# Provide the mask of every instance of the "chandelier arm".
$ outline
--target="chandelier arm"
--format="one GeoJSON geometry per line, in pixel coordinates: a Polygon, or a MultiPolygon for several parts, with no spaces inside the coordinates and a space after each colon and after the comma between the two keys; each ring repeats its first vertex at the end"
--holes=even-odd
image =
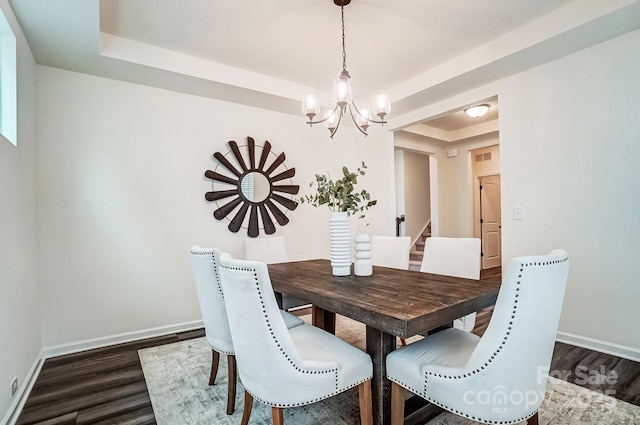
{"type": "MultiPolygon", "coordinates": [[[[353,109],[352,111],[351,105],[349,105],[349,112],[353,122],[358,129],[364,136],[368,136],[367,132],[361,128],[361,127],[358,123],[353,113],[353,109]]],[[[365,118],[366,120],[366,117],[362,117],[365,118]]],[[[362,116],[359,114],[358,114],[358,115],[362,116]]]]}
{"type": "Polygon", "coordinates": [[[361,114],[354,102],[353,103],[353,99],[350,104],[350,106],[353,106],[358,116],[367,121],[371,123],[380,124],[387,124],[387,121],[381,120],[379,121],[371,119],[361,114]]]}
{"type": "Polygon", "coordinates": [[[333,138],[334,135],[337,131],[340,125],[341,121],[342,118],[344,114],[344,110],[342,109],[341,108],[339,115],[338,120],[335,127],[330,133],[330,138],[333,138]]]}
{"type": "Polygon", "coordinates": [[[327,115],[324,119],[318,121],[314,121],[311,119],[305,123],[311,125],[316,124],[320,124],[326,122],[339,108],[339,106],[337,104],[336,106],[331,113],[327,115]]]}

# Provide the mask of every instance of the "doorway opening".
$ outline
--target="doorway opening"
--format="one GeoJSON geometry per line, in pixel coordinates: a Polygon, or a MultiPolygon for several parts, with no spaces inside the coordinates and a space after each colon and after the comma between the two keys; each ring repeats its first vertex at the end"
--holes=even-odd
{"type": "Polygon", "coordinates": [[[501,201],[499,155],[499,146],[495,145],[471,151],[472,171],[474,183],[474,236],[481,239],[481,269],[484,270],[501,266],[501,201]]]}

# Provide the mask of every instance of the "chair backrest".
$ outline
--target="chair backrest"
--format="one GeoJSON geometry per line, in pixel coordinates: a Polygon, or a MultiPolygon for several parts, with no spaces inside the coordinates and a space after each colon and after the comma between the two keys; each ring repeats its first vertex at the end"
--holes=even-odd
{"type": "Polygon", "coordinates": [[[566,252],[562,250],[554,250],[549,255],[521,257],[512,259],[504,276],[496,304],[488,327],[467,363],[466,370],[475,370],[484,377],[481,381],[484,388],[473,388],[477,395],[486,390],[490,394],[501,388],[508,389],[507,397],[523,397],[527,402],[520,403],[512,409],[523,409],[519,411],[509,411],[507,417],[529,417],[544,399],[547,375],[553,352],[565,291],[569,266],[569,260],[566,252]]]}
{"type": "Polygon", "coordinates": [[[221,252],[215,248],[201,248],[196,245],[191,248],[191,260],[194,279],[196,287],[207,340],[213,349],[225,355],[234,354],[233,347],[219,273],[219,260],[221,252]]]}
{"type": "Polygon", "coordinates": [[[374,266],[379,266],[407,270],[409,266],[411,238],[407,236],[398,237],[373,235],[371,238],[371,261],[374,266]]]}
{"type": "Polygon", "coordinates": [[[421,271],[424,272],[473,279],[480,279],[480,273],[481,240],[477,238],[459,238],[437,237],[430,237],[426,239],[421,271]]]}
{"type": "Polygon", "coordinates": [[[289,261],[289,257],[286,245],[286,241],[284,236],[271,236],[267,237],[249,238],[244,240],[244,247],[245,259],[251,261],[259,261],[267,264],[280,263],[289,261]]]}
{"type": "Polygon", "coordinates": [[[272,405],[287,403],[291,406],[309,399],[309,393],[315,390],[308,383],[309,378],[324,383],[317,387],[335,386],[336,375],[329,373],[319,373],[314,371],[337,367],[337,362],[317,360],[306,362],[302,360],[293,342],[277,305],[266,264],[262,262],[233,259],[229,254],[223,253],[220,259],[220,274],[227,307],[228,318],[233,340],[239,375],[244,386],[254,397],[272,405]]]}

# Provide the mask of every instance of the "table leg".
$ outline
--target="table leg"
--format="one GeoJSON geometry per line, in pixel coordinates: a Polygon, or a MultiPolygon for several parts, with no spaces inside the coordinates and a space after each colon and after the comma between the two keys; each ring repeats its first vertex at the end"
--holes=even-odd
{"type": "Polygon", "coordinates": [[[377,425],[385,425],[391,423],[391,385],[386,376],[386,356],[396,348],[396,337],[376,329],[366,326],[366,351],[372,357],[373,365],[372,392],[373,416],[373,423],[377,425]]]}
{"type": "Polygon", "coordinates": [[[334,312],[327,311],[315,305],[312,305],[312,323],[313,325],[333,334],[335,334],[336,316],[334,312]]]}

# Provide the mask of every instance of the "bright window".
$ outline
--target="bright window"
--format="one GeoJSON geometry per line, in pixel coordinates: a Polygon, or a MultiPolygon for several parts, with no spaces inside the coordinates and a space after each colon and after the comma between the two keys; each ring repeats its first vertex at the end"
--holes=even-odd
{"type": "Polygon", "coordinates": [[[0,9],[0,134],[12,143],[17,146],[17,99],[16,58],[16,38],[2,11],[0,9]]]}

